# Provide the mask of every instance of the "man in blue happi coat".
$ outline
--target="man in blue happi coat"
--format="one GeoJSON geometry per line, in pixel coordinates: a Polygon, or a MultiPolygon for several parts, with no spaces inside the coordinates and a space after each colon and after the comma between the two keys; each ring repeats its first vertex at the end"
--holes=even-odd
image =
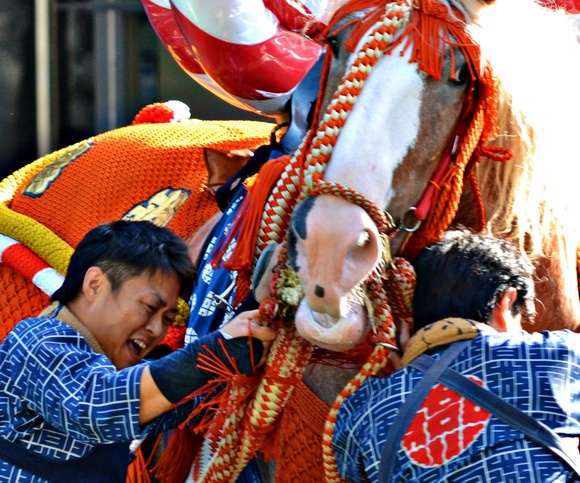
{"type": "Polygon", "coordinates": [[[229,367],[234,359],[239,372],[248,373],[258,366],[275,335],[272,330],[253,322],[254,311],[240,314],[220,329],[165,357],[149,361],[144,360],[165,336],[177,314],[179,297],[189,299],[195,274],[186,244],[170,230],[145,221],[117,221],[95,227],[82,239],[72,257],[63,285],[53,295],[52,304],[38,316],[21,321],[8,335],[0,346],[0,482],[124,482],[132,458],[131,443],[175,427],[185,420],[199,401],[189,396],[215,376],[197,367],[200,354],[217,357],[229,367]]]}
{"type": "Polygon", "coordinates": [[[333,442],[339,471],[346,481],[384,482],[389,474],[394,482],[484,482],[488,483],[523,482],[578,482],[578,474],[572,470],[580,460],[578,449],[580,430],[580,335],[567,330],[531,333],[521,330],[522,317],[532,322],[535,314],[535,298],[532,269],[509,242],[488,235],[459,230],[446,233],[441,241],[425,249],[414,262],[417,280],[413,306],[416,332],[405,349],[401,369],[386,377],[371,377],[344,403],[338,413],[333,442]],[[411,366],[425,353],[437,362],[455,347],[460,351],[451,361],[449,367],[487,389],[486,398],[492,393],[553,431],[558,442],[573,464],[569,464],[540,441],[498,418],[494,407],[489,412],[440,382],[428,387],[427,395],[418,410],[409,413],[409,421],[396,420],[425,373],[411,366]],[[393,430],[398,436],[392,440],[393,430]]]}

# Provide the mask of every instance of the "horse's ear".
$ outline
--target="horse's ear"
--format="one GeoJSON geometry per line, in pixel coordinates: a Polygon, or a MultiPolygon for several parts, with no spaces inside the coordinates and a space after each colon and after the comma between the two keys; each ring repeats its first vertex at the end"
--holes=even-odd
{"type": "Polygon", "coordinates": [[[278,261],[278,257],[281,246],[275,243],[271,243],[262,252],[258,260],[252,276],[252,291],[253,289],[255,299],[259,302],[265,300],[271,296],[271,282],[273,270],[278,261]]]}
{"type": "Polygon", "coordinates": [[[208,188],[215,194],[216,190],[233,176],[241,167],[245,165],[253,153],[247,149],[225,151],[220,151],[209,148],[204,148],[204,156],[205,162],[208,173],[208,188]]]}

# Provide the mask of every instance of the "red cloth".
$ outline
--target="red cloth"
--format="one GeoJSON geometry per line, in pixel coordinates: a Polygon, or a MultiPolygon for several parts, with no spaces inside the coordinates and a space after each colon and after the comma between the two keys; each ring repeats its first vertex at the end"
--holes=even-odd
{"type": "Polygon", "coordinates": [[[557,8],[566,10],[569,14],[580,14],[580,0],[538,0],[540,4],[550,8],[559,9],[557,8]]]}

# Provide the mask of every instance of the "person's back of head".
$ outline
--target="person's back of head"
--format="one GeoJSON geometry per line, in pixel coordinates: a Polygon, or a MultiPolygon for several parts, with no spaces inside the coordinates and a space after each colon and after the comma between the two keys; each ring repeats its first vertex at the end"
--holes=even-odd
{"type": "Polygon", "coordinates": [[[450,230],[444,234],[441,241],[424,249],[413,262],[417,280],[413,303],[415,331],[446,317],[457,317],[466,318],[481,322],[488,322],[493,307],[508,287],[517,289],[517,298],[512,307],[514,315],[520,314],[526,320],[532,323],[535,315],[533,275],[533,268],[520,254],[514,245],[508,241],[489,234],[474,233],[465,229],[450,230]]]}
{"type": "Polygon", "coordinates": [[[90,267],[98,266],[106,273],[114,292],[128,279],[146,273],[153,274],[159,272],[166,274],[175,273],[181,281],[181,297],[187,300],[191,293],[195,276],[195,269],[191,261],[186,243],[168,228],[160,227],[148,221],[130,221],[120,220],[97,226],[88,232],[79,243],[71,258],[65,279],[62,285],[52,296],[52,300],[66,304],[73,300],[80,294],[85,274],[90,267]]]}

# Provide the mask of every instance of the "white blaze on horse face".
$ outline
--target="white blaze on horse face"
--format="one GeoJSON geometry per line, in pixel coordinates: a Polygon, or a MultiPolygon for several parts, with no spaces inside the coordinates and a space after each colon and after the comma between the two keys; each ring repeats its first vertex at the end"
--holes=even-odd
{"type": "MultiPolygon", "coordinates": [[[[332,350],[342,351],[359,343],[369,326],[368,314],[360,301],[353,297],[353,289],[365,280],[378,262],[382,248],[381,241],[375,223],[364,209],[341,198],[329,195],[322,195],[317,197],[307,216],[307,236],[297,247],[298,272],[305,290],[305,297],[298,311],[295,321],[298,332],[306,339],[321,347],[332,350]]],[[[395,51],[378,62],[365,84],[347,121],[340,133],[325,173],[325,179],[354,189],[383,208],[393,195],[392,184],[394,173],[416,141],[420,126],[420,103],[424,82],[415,65],[395,51]]]]}
{"type": "Polygon", "coordinates": [[[401,58],[399,50],[395,49],[393,53],[379,60],[366,81],[347,120],[340,133],[325,173],[326,180],[343,184],[360,192],[380,206],[385,208],[394,195],[392,188],[393,174],[417,139],[420,126],[421,93],[425,84],[416,64],[409,64],[407,54],[401,58]]]}

